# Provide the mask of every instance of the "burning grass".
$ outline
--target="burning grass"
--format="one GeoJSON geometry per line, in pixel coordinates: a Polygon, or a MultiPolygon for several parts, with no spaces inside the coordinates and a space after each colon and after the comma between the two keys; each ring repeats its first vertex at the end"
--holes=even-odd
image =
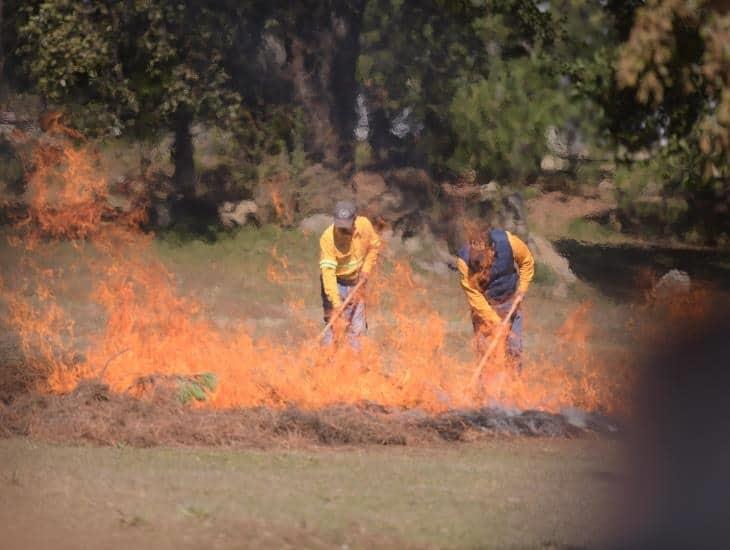
{"type": "MultiPolygon", "coordinates": [[[[8,399],[2,412],[6,434],[28,434],[51,439],[62,433],[69,439],[141,445],[154,443],[261,444],[271,437],[299,437],[324,443],[360,443],[403,444],[413,440],[462,439],[463,433],[510,433],[540,435],[572,435],[575,427],[556,413],[568,407],[607,413],[623,412],[629,377],[625,369],[592,354],[588,303],[577,309],[553,337],[551,349],[527,365],[521,376],[498,359],[487,365],[478,388],[469,384],[476,364],[448,352],[446,322],[434,307],[427,286],[414,276],[407,261],[385,266],[367,292],[370,322],[380,328],[373,337],[365,338],[359,354],[347,347],[321,348],[314,339],[320,322],[307,315],[301,297],[281,295],[293,327],[306,338],[254,337],[242,322],[221,330],[193,298],[177,293],[174,277],[156,255],[151,236],[140,230],[146,211],[141,197],[132,212],[111,214],[106,183],[89,149],[69,145],[36,152],[36,170],[28,182],[31,204],[26,214],[17,220],[10,237],[18,258],[15,274],[0,282],[0,297],[7,311],[6,329],[17,337],[25,368],[34,391],[8,399]],[[78,336],[78,317],[61,299],[73,286],[78,306],[92,312],[94,324],[78,336]],[[169,398],[169,388],[187,385],[189,407],[169,398]],[[69,265],[55,264],[52,258],[60,246],[68,247],[69,265]],[[504,410],[545,411],[508,415],[504,410]]],[[[273,284],[304,282],[308,273],[274,248],[265,277],[273,284]]]]}

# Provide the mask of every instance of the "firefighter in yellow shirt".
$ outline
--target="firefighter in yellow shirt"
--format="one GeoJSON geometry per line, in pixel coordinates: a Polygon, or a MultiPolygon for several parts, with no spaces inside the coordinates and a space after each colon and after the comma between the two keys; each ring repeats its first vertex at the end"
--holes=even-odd
{"type": "MultiPolygon", "coordinates": [[[[527,291],[534,274],[534,258],[525,243],[516,236],[502,229],[491,229],[483,225],[458,252],[457,267],[461,277],[461,284],[469,303],[478,350],[483,353],[487,337],[509,312],[514,300],[521,300],[527,291]]],[[[513,361],[517,369],[521,370],[522,338],[522,313],[519,305],[510,321],[510,330],[507,342],[507,352],[513,361]]]]}
{"type": "MultiPolygon", "coordinates": [[[[335,206],[334,223],[325,229],[320,239],[320,254],[321,290],[325,321],[327,323],[333,311],[339,307],[358,282],[369,277],[376,263],[380,244],[380,240],[368,218],[357,215],[355,204],[351,201],[339,201],[335,206]]],[[[349,342],[353,348],[359,349],[358,336],[366,331],[367,327],[365,312],[365,304],[361,293],[349,303],[338,321],[345,325],[349,342]]],[[[325,333],[323,340],[324,344],[330,344],[334,338],[331,329],[325,333]]]]}

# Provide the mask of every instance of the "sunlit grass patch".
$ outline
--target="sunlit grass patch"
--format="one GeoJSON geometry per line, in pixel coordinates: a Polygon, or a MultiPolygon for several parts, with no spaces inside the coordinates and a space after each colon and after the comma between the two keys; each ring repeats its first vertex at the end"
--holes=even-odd
{"type": "Polygon", "coordinates": [[[570,221],[567,230],[567,237],[581,241],[603,243],[614,243],[621,242],[625,240],[622,235],[603,225],[593,220],[589,220],[584,218],[577,218],[570,221]]]}

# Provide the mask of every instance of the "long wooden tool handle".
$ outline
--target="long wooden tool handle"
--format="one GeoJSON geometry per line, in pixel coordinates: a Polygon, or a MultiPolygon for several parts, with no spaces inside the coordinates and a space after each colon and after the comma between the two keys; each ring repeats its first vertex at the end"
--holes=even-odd
{"type": "Polygon", "coordinates": [[[475,386],[480,377],[484,367],[501,340],[504,331],[522,300],[523,296],[519,295],[515,299],[507,315],[502,320],[497,330],[493,336],[487,349],[481,358],[471,378],[470,383],[473,388],[475,386]]]}
{"type": "Polygon", "coordinates": [[[317,339],[318,341],[322,339],[326,333],[332,326],[336,320],[340,317],[346,307],[352,300],[355,296],[357,292],[362,286],[365,282],[365,279],[362,279],[355,285],[351,291],[346,297],[340,306],[340,307],[333,311],[329,321],[319,335],[317,339]]]}

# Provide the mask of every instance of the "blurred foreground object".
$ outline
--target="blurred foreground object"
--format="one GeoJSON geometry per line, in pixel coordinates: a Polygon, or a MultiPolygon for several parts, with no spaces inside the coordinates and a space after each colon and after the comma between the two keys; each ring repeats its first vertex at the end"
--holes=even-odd
{"type": "Polygon", "coordinates": [[[658,346],[647,362],[643,379],[637,390],[636,399],[637,423],[630,451],[631,476],[622,517],[624,530],[614,547],[625,548],[727,548],[730,540],[730,512],[727,501],[730,490],[730,373],[729,365],[730,347],[730,314],[726,304],[715,303],[716,307],[701,323],[689,323],[668,333],[666,342],[671,344],[658,346]]]}

